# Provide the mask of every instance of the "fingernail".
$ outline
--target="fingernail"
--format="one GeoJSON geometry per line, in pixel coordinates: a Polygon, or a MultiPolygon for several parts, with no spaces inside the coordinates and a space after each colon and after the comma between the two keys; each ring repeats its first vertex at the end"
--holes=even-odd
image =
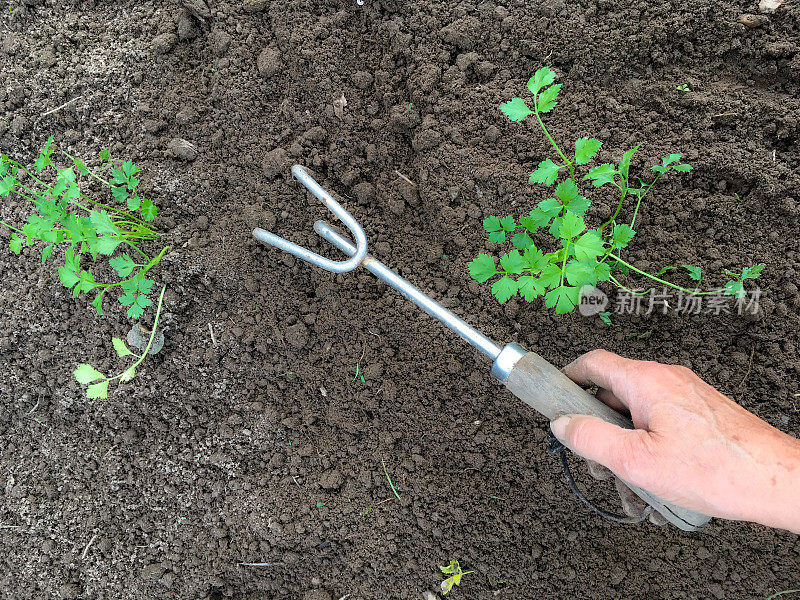
{"type": "Polygon", "coordinates": [[[550,422],[550,427],[553,434],[560,442],[565,443],[566,439],[566,430],[569,423],[571,419],[571,415],[563,415],[554,420],[550,422]]]}

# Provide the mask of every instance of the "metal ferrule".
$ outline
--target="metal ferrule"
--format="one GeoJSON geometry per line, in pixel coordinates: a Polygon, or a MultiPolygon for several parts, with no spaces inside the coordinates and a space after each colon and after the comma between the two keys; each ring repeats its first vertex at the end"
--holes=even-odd
{"type": "Polygon", "coordinates": [[[511,372],[517,363],[528,351],[519,344],[512,342],[503,347],[501,351],[495,360],[492,366],[491,371],[492,376],[502,383],[506,383],[511,372]]]}

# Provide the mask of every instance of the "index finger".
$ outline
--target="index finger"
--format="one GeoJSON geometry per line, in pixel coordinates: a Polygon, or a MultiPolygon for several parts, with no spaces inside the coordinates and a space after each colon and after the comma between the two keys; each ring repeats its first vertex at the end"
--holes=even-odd
{"type": "Polygon", "coordinates": [[[597,349],[584,354],[563,368],[563,372],[576,383],[585,387],[593,385],[611,392],[627,406],[627,401],[625,397],[627,375],[637,362],[602,349],[597,349]]]}

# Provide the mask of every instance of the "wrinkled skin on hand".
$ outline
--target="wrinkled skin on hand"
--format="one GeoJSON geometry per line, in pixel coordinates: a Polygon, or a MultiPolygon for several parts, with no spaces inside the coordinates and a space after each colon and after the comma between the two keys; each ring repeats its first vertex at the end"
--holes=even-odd
{"type": "Polygon", "coordinates": [[[778,430],[744,409],[709,385],[686,367],[627,359],[603,350],[595,350],[580,357],[564,369],[565,374],[581,386],[597,386],[599,399],[620,412],[630,414],[636,429],[627,430],[592,416],[566,415],[551,422],[551,430],[562,443],[578,454],[606,466],[621,479],[648,490],[666,501],[716,517],[751,521],[800,533],[800,441],[778,430]]]}

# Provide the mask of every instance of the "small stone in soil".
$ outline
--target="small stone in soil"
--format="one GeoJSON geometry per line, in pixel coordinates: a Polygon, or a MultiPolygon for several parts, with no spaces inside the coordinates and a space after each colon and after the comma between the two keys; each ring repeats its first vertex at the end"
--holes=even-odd
{"type": "Polygon", "coordinates": [[[258,12],[265,10],[269,5],[271,0],[243,0],[243,6],[244,10],[251,13],[258,12]]]}
{"type": "MultiPolygon", "coordinates": [[[[127,336],[127,340],[129,345],[139,350],[140,352],[144,350],[149,340],[150,332],[137,323],[133,327],[129,332],[127,336]]],[[[157,354],[163,348],[165,339],[162,331],[158,331],[155,336],[148,354],[157,354]]]]}
{"type": "Polygon", "coordinates": [[[168,145],[168,151],[174,158],[185,161],[192,161],[196,159],[198,155],[196,147],[189,142],[180,138],[173,138],[168,145]]]}
{"type": "Polygon", "coordinates": [[[269,78],[279,72],[282,68],[282,63],[279,50],[272,48],[265,48],[260,54],[257,59],[257,67],[259,72],[262,77],[269,78]]]}
{"type": "Polygon", "coordinates": [[[153,52],[160,55],[166,54],[174,47],[178,40],[178,36],[172,33],[165,33],[157,36],[152,40],[151,44],[153,52]]]}
{"type": "Polygon", "coordinates": [[[177,34],[180,40],[190,40],[196,38],[199,34],[199,30],[193,17],[189,13],[184,12],[179,19],[177,25],[177,34]]]}

